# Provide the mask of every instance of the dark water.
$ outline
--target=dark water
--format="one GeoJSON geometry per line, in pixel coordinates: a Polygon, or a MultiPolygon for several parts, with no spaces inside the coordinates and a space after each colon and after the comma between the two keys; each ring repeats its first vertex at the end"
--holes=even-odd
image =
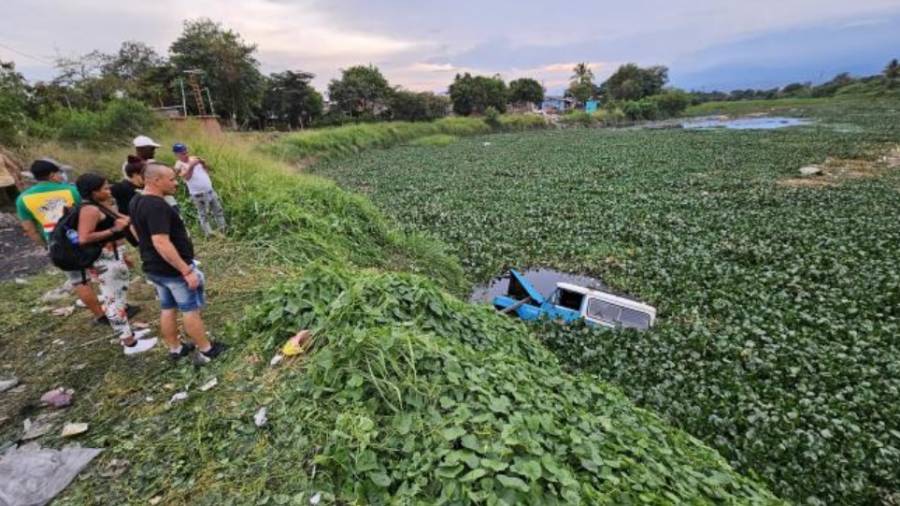
{"type": "MultiPolygon", "coordinates": [[[[530,270],[519,271],[544,297],[549,296],[555,289],[558,282],[564,282],[599,290],[607,290],[606,285],[598,279],[586,276],[570,274],[548,269],[534,269],[530,270]]],[[[490,303],[496,295],[506,295],[509,284],[510,273],[508,273],[493,280],[487,284],[475,286],[470,296],[470,302],[485,302],[490,303]]]]}
{"type": "Polygon", "coordinates": [[[806,125],[811,124],[813,121],[803,118],[781,117],[752,117],[748,118],[725,119],[717,118],[703,118],[691,120],[687,120],[681,123],[684,129],[710,129],[721,128],[739,130],[759,129],[764,130],[806,125]]]}

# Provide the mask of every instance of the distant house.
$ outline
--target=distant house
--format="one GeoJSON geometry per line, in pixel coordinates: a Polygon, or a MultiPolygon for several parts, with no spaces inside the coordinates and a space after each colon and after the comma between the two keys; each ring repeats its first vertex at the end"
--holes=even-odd
{"type": "Polygon", "coordinates": [[[567,97],[553,96],[546,96],[541,106],[541,110],[545,113],[552,113],[559,114],[567,112],[573,109],[575,105],[575,100],[567,97]]]}

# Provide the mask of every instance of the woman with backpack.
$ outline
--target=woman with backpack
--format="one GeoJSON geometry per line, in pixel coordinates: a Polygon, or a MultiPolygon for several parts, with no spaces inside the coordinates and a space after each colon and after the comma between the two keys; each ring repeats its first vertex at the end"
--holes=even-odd
{"type": "Polygon", "coordinates": [[[101,244],[101,254],[88,270],[93,278],[99,283],[101,295],[107,318],[122,344],[126,355],[131,355],[144,352],[154,347],[158,339],[137,339],[129,323],[127,315],[127,292],[130,279],[129,264],[123,243],[130,225],[130,219],[115,210],[110,187],[106,178],[96,174],[88,173],[79,177],[75,183],[82,200],[78,213],[77,239],[79,245],[101,244]]]}

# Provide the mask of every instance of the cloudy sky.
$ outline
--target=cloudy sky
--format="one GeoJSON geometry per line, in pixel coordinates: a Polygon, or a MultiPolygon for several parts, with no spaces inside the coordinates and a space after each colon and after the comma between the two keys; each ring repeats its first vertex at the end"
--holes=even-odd
{"type": "Polygon", "coordinates": [[[362,0],[210,0],[137,2],[125,0],[0,0],[0,60],[13,60],[21,72],[31,80],[52,78],[54,57],[80,55],[95,49],[113,53],[124,40],[142,40],[164,54],[181,30],[183,20],[207,16],[239,32],[245,40],[258,45],[258,57],[265,72],[297,68],[317,73],[316,86],[323,89],[341,68],[360,63],[378,65],[393,84],[416,90],[444,91],[456,72],[499,73],[506,79],[527,76],[538,78],[552,92],[564,88],[575,62],[587,61],[601,80],[625,62],[668,65],[673,85],[694,89],[725,89],[772,86],[798,80],[823,81],[842,71],[865,74],[878,72],[889,59],[900,55],[900,0],[632,0],[625,2],[570,0],[560,6],[528,0],[456,0],[452,2],[401,0],[366,1],[362,0]]]}

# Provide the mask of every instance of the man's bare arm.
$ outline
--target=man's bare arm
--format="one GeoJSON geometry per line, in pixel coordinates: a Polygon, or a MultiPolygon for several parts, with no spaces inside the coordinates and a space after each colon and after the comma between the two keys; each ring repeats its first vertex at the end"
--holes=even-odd
{"type": "Polygon", "coordinates": [[[176,249],[172,243],[168,235],[164,234],[153,234],[151,238],[153,246],[163,259],[179,272],[183,276],[187,275],[191,270],[191,266],[182,260],[176,249]]]}
{"type": "Polygon", "coordinates": [[[44,240],[42,236],[37,230],[35,225],[33,221],[29,220],[24,220],[20,222],[23,229],[26,235],[39,247],[44,248],[45,244],[44,240]]]}

